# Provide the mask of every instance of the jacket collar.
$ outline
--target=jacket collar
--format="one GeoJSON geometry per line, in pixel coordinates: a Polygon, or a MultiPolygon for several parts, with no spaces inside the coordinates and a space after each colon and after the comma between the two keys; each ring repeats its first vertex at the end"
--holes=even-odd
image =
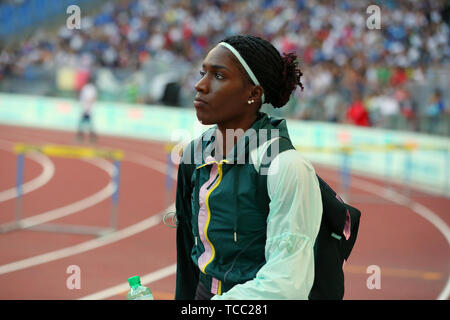
{"type": "Polygon", "coordinates": [[[209,156],[213,157],[216,161],[226,160],[230,163],[246,163],[249,159],[248,157],[250,152],[255,148],[259,147],[265,142],[277,136],[287,137],[289,140],[289,135],[287,130],[286,121],[283,119],[272,117],[263,112],[259,112],[257,119],[252,125],[238,140],[226,158],[222,156],[216,142],[217,138],[217,124],[205,132],[202,137],[202,152],[204,163],[209,156]]]}

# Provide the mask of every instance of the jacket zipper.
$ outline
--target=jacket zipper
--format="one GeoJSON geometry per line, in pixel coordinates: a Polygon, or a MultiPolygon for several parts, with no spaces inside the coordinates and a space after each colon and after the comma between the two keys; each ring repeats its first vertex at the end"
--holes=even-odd
{"type": "Polygon", "coordinates": [[[202,272],[206,274],[205,270],[208,265],[214,260],[215,256],[215,249],[209,238],[207,233],[211,217],[211,212],[209,204],[209,198],[211,193],[217,188],[221,181],[223,173],[223,169],[222,164],[227,160],[223,160],[218,163],[217,162],[218,168],[218,173],[214,181],[208,188],[215,182],[215,185],[210,189],[209,190],[206,195],[205,200],[207,211],[207,219],[206,223],[204,227],[204,233],[206,241],[207,241],[211,248],[212,252],[210,259],[205,263],[201,269],[202,272]]]}
{"type": "Polygon", "coordinates": [[[209,190],[211,187],[216,181],[219,176],[219,174],[217,174],[213,181],[211,183],[206,189],[209,190]]]}

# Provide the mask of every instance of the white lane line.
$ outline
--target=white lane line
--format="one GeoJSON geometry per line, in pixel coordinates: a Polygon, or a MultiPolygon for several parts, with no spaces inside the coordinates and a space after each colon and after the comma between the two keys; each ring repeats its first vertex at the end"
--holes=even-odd
{"type": "MultiPolygon", "coordinates": [[[[106,289],[83,297],[77,300],[99,300],[108,298],[119,294],[125,292],[129,290],[129,286],[128,281],[120,284],[106,289]]],[[[153,282],[155,282],[164,278],[172,275],[176,273],[176,263],[160,269],[140,277],[142,285],[147,285],[153,282]]]]}
{"type": "MultiPolygon", "coordinates": [[[[444,220],[443,220],[434,212],[420,203],[408,198],[397,192],[355,177],[352,177],[351,185],[357,188],[384,198],[405,207],[409,208],[414,212],[422,217],[433,225],[444,237],[449,245],[450,247],[450,229],[444,220]]],[[[449,276],[446,285],[437,298],[437,300],[447,300],[450,295],[450,274],[449,276]]],[[[330,178],[328,179],[338,182],[338,178],[330,178]]]]}
{"type": "MultiPolygon", "coordinates": [[[[29,158],[39,163],[43,168],[43,170],[39,176],[28,182],[22,184],[22,190],[23,194],[31,192],[41,187],[50,181],[54,174],[55,168],[53,163],[47,156],[37,153],[33,154],[29,154],[29,158]]],[[[14,187],[0,192],[0,203],[17,197],[17,189],[18,188],[14,187]]],[[[12,146],[12,142],[10,148],[6,148],[0,145],[0,149],[8,151],[11,151],[12,146]]],[[[0,144],[6,145],[5,140],[0,140],[0,144]]]]}
{"type": "Polygon", "coordinates": [[[101,247],[126,238],[146,230],[160,223],[162,215],[158,214],[126,228],[106,235],[102,237],[87,241],[68,247],[32,257],[0,266],[0,275],[15,271],[16,271],[64,258],[78,254],[101,247]]]}
{"type": "MultiPolygon", "coordinates": [[[[155,226],[161,222],[162,216],[165,212],[174,210],[174,203],[163,212],[123,229],[106,235],[103,237],[87,241],[76,245],[17,261],[0,266],[0,275],[31,267],[71,256],[94,249],[98,248],[117,241],[127,238],[154,226],[155,226]]],[[[161,173],[165,174],[165,164],[158,161],[148,158],[142,156],[136,161],[145,161],[142,165],[149,167],[161,173]],[[154,167],[157,163],[158,165],[154,167]]],[[[172,172],[172,178],[176,180],[176,173],[172,172]]],[[[134,161],[128,154],[127,161],[134,161]]]]}
{"type": "MultiPolygon", "coordinates": [[[[31,216],[31,217],[20,220],[20,226],[23,228],[27,228],[31,227],[54,220],[67,216],[86,209],[99,203],[111,196],[116,188],[115,183],[111,181],[106,187],[90,196],[65,206],[42,213],[31,216]]],[[[111,163],[103,159],[89,159],[88,161],[105,171],[110,175],[112,175],[115,169],[111,163]]]]}
{"type": "MultiPolygon", "coordinates": [[[[449,244],[450,246],[450,230],[446,223],[438,216],[432,211],[428,208],[417,202],[413,202],[411,205],[411,209],[432,223],[444,236],[449,244]]],[[[450,293],[450,274],[449,276],[446,285],[442,291],[437,298],[437,300],[448,300],[450,293]]]]}

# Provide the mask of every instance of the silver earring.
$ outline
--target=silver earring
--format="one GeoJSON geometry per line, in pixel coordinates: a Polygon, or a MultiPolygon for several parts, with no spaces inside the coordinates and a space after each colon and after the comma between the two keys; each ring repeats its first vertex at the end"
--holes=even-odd
{"type": "Polygon", "coordinates": [[[250,104],[254,102],[254,100],[248,100],[248,104],[250,104]]]}

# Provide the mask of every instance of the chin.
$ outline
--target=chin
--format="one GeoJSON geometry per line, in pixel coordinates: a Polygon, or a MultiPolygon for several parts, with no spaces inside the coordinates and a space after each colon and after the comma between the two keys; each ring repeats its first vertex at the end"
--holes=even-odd
{"type": "Polygon", "coordinates": [[[210,125],[215,124],[214,122],[210,122],[206,120],[202,119],[198,119],[199,122],[203,125],[210,125]]]}
{"type": "Polygon", "coordinates": [[[212,121],[207,119],[207,118],[200,116],[197,114],[197,118],[200,123],[204,125],[210,125],[215,123],[213,122],[212,121]]]}

